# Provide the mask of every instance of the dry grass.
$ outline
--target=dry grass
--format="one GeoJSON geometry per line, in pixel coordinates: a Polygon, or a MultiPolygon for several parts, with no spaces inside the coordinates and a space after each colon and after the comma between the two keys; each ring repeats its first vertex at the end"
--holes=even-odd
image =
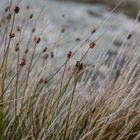
{"type": "MultiPolygon", "coordinates": [[[[124,42],[117,54],[109,66],[108,70],[103,73],[101,72],[106,62],[104,59],[97,63],[88,65],[84,64],[84,60],[89,51],[94,51],[94,47],[96,47],[96,42],[92,42],[87,49],[82,57],[77,62],[73,59],[75,55],[77,55],[80,48],[79,43],[79,48],[74,51],[70,50],[65,59],[67,60],[57,69],[53,69],[48,65],[53,61],[54,57],[53,50],[50,50],[45,47],[39,53],[37,50],[38,46],[42,40],[35,30],[36,24],[33,25],[33,29],[30,36],[26,41],[23,46],[22,40],[24,37],[25,23],[19,27],[16,18],[19,11],[18,0],[15,7],[13,4],[6,8],[0,23],[1,24],[0,31],[0,113],[0,140],[7,140],[11,139],[18,140],[34,139],[51,140],[93,140],[91,139],[99,140],[139,140],[140,138],[140,62],[140,53],[136,53],[135,46],[131,48],[127,48],[127,42],[131,37],[130,35],[124,42]],[[71,65],[71,61],[75,63],[75,66],[71,65]]],[[[93,32],[89,35],[79,41],[83,43],[93,32]]],[[[23,22],[31,22],[33,16],[30,16],[29,20],[23,22]]]]}

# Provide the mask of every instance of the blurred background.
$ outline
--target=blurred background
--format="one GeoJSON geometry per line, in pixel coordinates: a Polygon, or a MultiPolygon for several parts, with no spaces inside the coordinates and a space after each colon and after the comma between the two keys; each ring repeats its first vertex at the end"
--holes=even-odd
{"type": "MultiPolygon", "coordinates": [[[[26,30],[24,33],[24,39],[29,38],[31,28],[32,28],[34,20],[36,20],[40,13],[40,16],[36,26],[38,30],[37,34],[41,34],[42,39],[42,43],[40,48],[45,45],[51,48],[53,47],[54,52],[56,60],[59,58],[59,63],[64,61],[64,56],[66,56],[69,49],[73,47],[79,40],[84,38],[91,30],[96,29],[96,33],[84,42],[84,47],[79,51],[81,51],[78,56],[79,57],[85,52],[86,46],[88,46],[90,42],[95,41],[97,46],[92,53],[87,56],[88,62],[92,61],[96,58],[105,53],[110,49],[114,51],[118,50],[121,45],[130,32],[132,32],[133,36],[127,46],[133,46],[131,43],[140,44],[139,40],[140,36],[140,26],[139,19],[135,20],[137,15],[140,8],[140,0],[122,0],[118,8],[111,13],[111,11],[121,0],[21,0],[20,5],[20,11],[18,15],[16,20],[19,25],[30,17],[30,15],[33,15],[33,19],[27,24],[26,30]]],[[[0,5],[0,15],[2,16],[5,8],[11,0],[0,0],[1,4],[0,5]]],[[[17,0],[12,0],[13,3],[17,0]]]]}
{"type": "MultiPolygon", "coordinates": [[[[121,2],[121,3],[118,9],[130,17],[135,18],[136,16],[136,15],[140,9],[140,0],[40,0],[39,2],[40,4],[45,2],[44,1],[48,2],[49,1],[54,2],[52,1],[67,3],[71,2],[81,4],[81,3],[85,5],[89,4],[91,5],[100,4],[98,5],[103,5],[107,6],[112,9],[114,7],[120,2],[121,2]]],[[[20,0],[23,2],[21,3],[26,3],[37,4],[38,2],[38,0],[20,0]]],[[[10,2],[10,0],[0,0],[1,4],[0,5],[0,10],[4,7],[6,3],[10,2]]],[[[13,2],[17,0],[12,0],[13,2]]]]}
{"type": "Polygon", "coordinates": [[[126,14],[134,18],[135,17],[137,13],[140,8],[140,0],[56,0],[59,1],[64,1],[62,2],[67,1],[72,1],[76,2],[89,3],[96,4],[94,3],[99,4],[104,4],[112,8],[113,7],[121,1],[122,2],[119,8],[126,14]]]}

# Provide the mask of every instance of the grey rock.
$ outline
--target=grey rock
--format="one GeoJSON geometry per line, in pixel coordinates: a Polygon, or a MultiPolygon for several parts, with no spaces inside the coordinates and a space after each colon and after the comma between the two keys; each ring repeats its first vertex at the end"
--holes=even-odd
{"type": "MultiPolygon", "coordinates": [[[[138,0],[122,0],[121,4],[120,4],[119,8],[124,11],[124,12],[130,16],[135,17],[137,13],[140,8],[140,1],[138,0]]],[[[101,3],[107,5],[111,7],[113,7],[118,4],[121,0],[65,0],[66,1],[72,1],[79,2],[94,3],[92,4],[97,3],[101,3]]],[[[60,0],[62,1],[64,1],[62,0],[60,0]]]]}

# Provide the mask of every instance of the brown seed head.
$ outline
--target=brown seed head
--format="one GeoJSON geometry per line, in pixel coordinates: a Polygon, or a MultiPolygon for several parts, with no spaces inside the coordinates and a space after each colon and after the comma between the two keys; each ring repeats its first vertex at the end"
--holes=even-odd
{"type": "Polygon", "coordinates": [[[5,12],[8,12],[10,8],[10,6],[8,6],[5,8],[5,12]]]}
{"type": "Polygon", "coordinates": [[[69,60],[72,56],[72,51],[69,51],[67,55],[67,57],[69,60]]]}
{"type": "Polygon", "coordinates": [[[51,52],[51,58],[54,58],[54,54],[55,53],[51,52]]]}
{"type": "Polygon", "coordinates": [[[35,32],[35,28],[33,28],[32,30],[33,34],[35,32]]]}
{"type": "Polygon", "coordinates": [[[77,61],[75,65],[76,68],[78,68],[80,64],[80,61],[77,61]]]}
{"type": "Polygon", "coordinates": [[[14,38],[15,36],[15,34],[14,33],[10,33],[9,36],[10,38],[14,38]]]}
{"type": "Polygon", "coordinates": [[[21,27],[19,26],[17,26],[17,32],[20,32],[21,31],[21,27]]]}
{"type": "Polygon", "coordinates": [[[40,84],[44,82],[44,79],[42,78],[40,78],[38,82],[38,84],[40,84]]]}
{"type": "Polygon", "coordinates": [[[12,19],[11,18],[11,14],[9,13],[6,18],[8,20],[12,19]]]}
{"type": "Polygon", "coordinates": [[[44,79],[44,84],[47,84],[48,82],[47,78],[44,79]]]}
{"type": "Polygon", "coordinates": [[[29,18],[32,19],[33,18],[33,14],[30,14],[29,18]]]}
{"type": "Polygon", "coordinates": [[[22,65],[22,67],[26,65],[26,59],[24,58],[22,58],[22,60],[20,64],[21,67],[22,65]]]}
{"type": "Polygon", "coordinates": [[[91,32],[91,34],[94,34],[96,31],[96,29],[92,29],[91,32]]]}
{"type": "Polygon", "coordinates": [[[20,9],[17,5],[14,10],[15,13],[18,14],[20,9]]]}
{"type": "Polygon", "coordinates": [[[19,43],[16,43],[15,50],[15,52],[19,51],[19,43]]]}
{"type": "Polygon", "coordinates": [[[132,36],[132,34],[130,34],[127,36],[127,40],[129,40],[132,36]]]}
{"type": "Polygon", "coordinates": [[[83,70],[84,65],[83,64],[82,62],[79,66],[79,71],[83,70]]]}
{"type": "Polygon", "coordinates": [[[45,47],[42,51],[44,54],[47,50],[47,47],[45,47]]]}
{"type": "Polygon", "coordinates": [[[82,65],[84,64],[79,62],[81,61],[77,61],[75,66],[78,71],[81,71],[82,70],[84,65],[82,65]]]}
{"type": "Polygon", "coordinates": [[[96,45],[95,42],[91,42],[89,46],[91,49],[95,48],[96,45]]]}
{"type": "Polygon", "coordinates": [[[36,44],[39,44],[41,40],[41,38],[39,37],[35,37],[34,40],[36,44]]]}
{"type": "Polygon", "coordinates": [[[61,29],[61,33],[64,33],[65,32],[65,28],[64,27],[61,29]]]}
{"type": "Polygon", "coordinates": [[[29,51],[29,49],[27,48],[24,53],[27,54],[29,51]]]}
{"type": "Polygon", "coordinates": [[[82,40],[80,38],[76,38],[75,41],[78,42],[82,40]]]}

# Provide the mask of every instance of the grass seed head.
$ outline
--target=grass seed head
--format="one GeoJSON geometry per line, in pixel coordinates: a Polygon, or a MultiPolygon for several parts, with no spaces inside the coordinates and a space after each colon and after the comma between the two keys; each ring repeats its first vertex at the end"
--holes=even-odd
{"type": "Polygon", "coordinates": [[[65,32],[65,28],[64,27],[61,29],[61,33],[64,33],[65,32]]]}
{"type": "Polygon", "coordinates": [[[96,45],[95,42],[91,42],[89,46],[91,49],[95,48],[96,45]]]}
{"type": "Polygon", "coordinates": [[[82,63],[79,61],[77,61],[75,65],[76,69],[79,71],[83,70],[84,66],[83,63],[82,63]]]}
{"type": "Polygon", "coordinates": [[[47,84],[48,82],[47,78],[44,79],[44,84],[47,84]]]}
{"type": "Polygon", "coordinates": [[[15,50],[15,52],[18,52],[19,50],[19,43],[16,43],[15,50]]]}
{"type": "Polygon", "coordinates": [[[76,38],[75,41],[78,42],[82,40],[80,38],[76,38]]]}
{"type": "Polygon", "coordinates": [[[91,34],[94,34],[96,31],[96,29],[92,29],[91,32],[91,34]]]}
{"type": "Polygon", "coordinates": [[[20,10],[19,6],[17,6],[14,8],[14,12],[17,14],[18,14],[20,10]]]}
{"type": "Polygon", "coordinates": [[[8,12],[10,10],[10,6],[8,6],[5,8],[5,12],[8,12]]]}
{"type": "Polygon", "coordinates": [[[69,60],[72,56],[72,51],[69,51],[67,55],[67,57],[69,60]]]}
{"type": "Polygon", "coordinates": [[[21,27],[19,26],[18,25],[16,29],[18,33],[19,32],[21,31],[21,27]]]}
{"type": "Polygon", "coordinates": [[[45,53],[47,51],[47,47],[45,47],[42,51],[42,53],[45,53]]]}
{"type": "Polygon", "coordinates": [[[133,34],[129,34],[127,37],[127,40],[131,39],[132,35],[133,34]]]}
{"type": "Polygon", "coordinates": [[[22,65],[22,67],[26,65],[26,59],[24,58],[22,58],[22,60],[20,64],[21,67],[22,65]]]}
{"type": "Polygon", "coordinates": [[[15,37],[15,34],[14,33],[10,33],[9,36],[11,39],[15,37]]]}
{"type": "Polygon", "coordinates": [[[12,15],[9,13],[6,18],[8,21],[11,19],[12,15]]]}
{"type": "Polygon", "coordinates": [[[29,18],[32,19],[33,18],[33,14],[30,14],[29,18]]]}
{"type": "Polygon", "coordinates": [[[51,58],[54,58],[54,54],[52,50],[51,54],[51,58]]]}
{"type": "Polygon", "coordinates": [[[27,54],[29,51],[29,49],[27,47],[24,53],[27,54]]]}
{"type": "Polygon", "coordinates": [[[40,84],[44,82],[44,79],[42,78],[40,78],[38,82],[38,84],[40,84]]]}
{"type": "Polygon", "coordinates": [[[41,38],[39,37],[35,37],[34,40],[36,44],[39,44],[41,40],[41,38]]]}
{"type": "Polygon", "coordinates": [[[35,28],[33,28],[32,31],[33,34],[35,32],[35,28]]]}

